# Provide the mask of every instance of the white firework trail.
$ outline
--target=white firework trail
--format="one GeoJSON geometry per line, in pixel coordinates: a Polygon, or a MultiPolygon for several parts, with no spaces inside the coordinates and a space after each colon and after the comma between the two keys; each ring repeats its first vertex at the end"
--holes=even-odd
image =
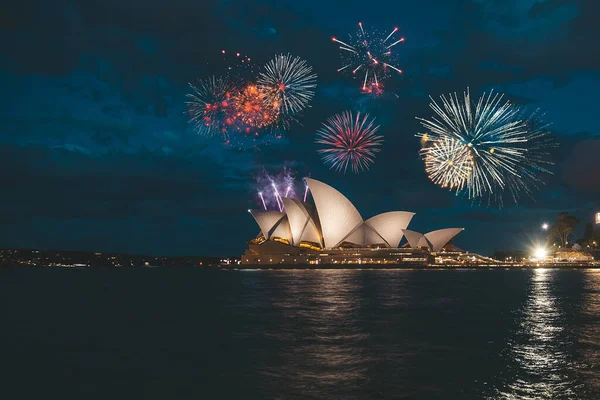
{"type": "Polygon", "coordinates": [[[549,160],[549,148],[555,146],[555,142],[550,138],[546,125],[540,124],[535,115],[525,116],[524,111],[510,102],[503,99],[503,95],[491,92],[482,96],[477,102],[473,104],[468,88],[461,98],[457,93],[441,97],[441,105],[432,98],[430,106],[435,114],[431,119],[417,118],[428,133],[416,135],[422,139],[421,156],[425,162],[425,169],[432,182],[460,193],[464,191],[471,200],[481,200],[487,198],[489,204],[495,199],[501,207],[506,193],[517,203],[522,193],[531,196],[542,182],[540,176],[545,173],[551,173],[548,169],[553,163],[549,160]]]}
{"type": "Polygon", "coordinates": [[[266,93],[267,99],[279,108],[280,115],[286,115],[295,114],[306,108],[313,97],[315,92],[317,75],[313,73],[312,67],[299,57],[294,57],[289,54],[285,55],[282,54],[277,56],[268,63],[260,74],[258,81],[258,87],[266,93]]]}

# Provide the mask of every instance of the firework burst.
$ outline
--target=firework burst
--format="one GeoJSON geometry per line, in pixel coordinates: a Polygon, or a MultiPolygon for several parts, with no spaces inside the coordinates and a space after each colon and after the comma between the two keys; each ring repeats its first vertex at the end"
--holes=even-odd
{"type": "Polygon", "coordinates": [[[284,211],[283,197],[286,197],[306,201],[308,191],[306,183],[301,191],[297,191],[296,173],[292,168],[285,167],[277,173],[268,173],[264,168],[256,178],[257,198],[258,204],[266,210],[271,209],[280,211],[284,211]]]}
{"type": "Polygon", "coordinates": [[[466,150],[462,143],[454,139],[444,137],[430,144],[428,143],[428,138],[425,134],[422,138],[423,145],[428,147],[423,153],[425,165],[425,170],[432,181],[442,187],[452,189],[462,190],[472,170],[472,158],[470,152],[466,150]]]}
{"type": "Polygon", "coordinates": [[[239,51],[236,51],[221,49],[221,59],[220,64],[227,69],[227,76],[231,76],[233,78],[241,76],[239,75],[247,76],[254,75],[257,66],[252,62],[251,57],[239,51]]]}
{"type": "Polygon", "coordinates": [[[555,145],[547,131],[547,125],[543,125],[536,121],[535,114],[527,118],[521,109],[508,101],[503,100],[503,95],[493,93],[485,94],[474,104],[471,100],[468,88],[461,98],[456,93],[441,97],[441,105],[432,99],[430,106],[436,114],[432,119],[419,119],[428,133],[418,135],[422,142],[421,156],[425,162],[425,169],[432,182],[460,193],[464,191],[471,200],[488,199],[488,203],[495,199],[502,207],[504,194],[509,194],[516,204],[522,192],[530,196],[542,184],[539,176],[543,173],[549,173],[548,148],[555,145]]]}
{"type": "Polygon", "coordinates": [[[297,113],[306,107],[313,96],[316,86],[316,81],[317,75],[312,73],[312,68],[303,60],[298,57],[293,57],[289,54],[285,55],[278,55],[265,66],[265,72],[261,73],[258,82],[258,87],[264,92],[267,99],[273,104],[278,106],[280,115],[288,115],[297,113]]]}
{"type": "Polygon", "coordinates": [[[234,112],[235,119],[248,127],[263,128],[268,126],[277,121],[279,114],[279,104],[270,102],[264,91],[255,85],[250,84],[237,93],[233,98],[234,112]]]}
{"type": "Polygon", "coordinates": [[[383,143],[383,137],[376,134],[379,127],[375,125],[375,119],[370,119],[368,114],[362,116],[358,112],[355,117],[350,110],[330,117],[317,134],[316,143],[327,146],[318,150],[324,163],[329,165],[331,169],[346,173],[349,166],[355,174],[367,169],[373,163],[376,154],[383,143]]]}
{"type": "Polygon", "coordinates": [[[349,35],[348,43],[334,38],[331,39],[340,45],[342,60],[342,67],[338,69],[338,72],[345,71],[350,71],[356,76],[360,76],[362,83],[361,87],[364,92],[376,94],[381,94],[383,91],[383,82],[390,76],[392,71],[396,73],[402,73],[401,69],[394,65],[394,46],[400,43],[404,42],[405,38],[394,38],[398,28],[394,28],[388,35],[382,35],[375,31],[364,31],[362,23],[359,22],[359,29],[355,35],[349,35]]]}
{"type": "Polygon", "coordinates": [[[191,83],[189,85],[193,92],[186,95],[188,99],[186,103],[190,122],[198,133],[208,136],[213,136],[217,134],[226,135],[229,128],[234,123],[232,98],[235,87],[233,83],[227,79],[220,77],[216,79],[214,76],[200,81],[195,85],[191,83]]]}

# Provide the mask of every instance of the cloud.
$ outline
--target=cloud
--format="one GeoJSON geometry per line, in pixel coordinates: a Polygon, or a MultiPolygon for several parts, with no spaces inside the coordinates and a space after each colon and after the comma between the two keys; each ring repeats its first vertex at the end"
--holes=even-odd
{"type": "Polygon", "coordinates": [[[592,194],[596,194],[600,193],[600,160],[600,138],[596,137],[581,141],[575,144],[564,163],[565,167],[562,174],[565,184],[569,187],[592,194]]]}
{"type": "Polygon", "coordinates": [[[373,27],[382,29],[399,24],[408,41],[401,51],[404,76],[386,81],[387,95],[378,97],[361,95],[358,82],[337,72],[340,56],[329,38],[355,29],[354,11],[365,4],[348,0],[346,10],[326,2],[257,1],[253,2],[180,0],[173,8],[161,0],[129,1],[38,1],[17,3],[0,14],[0,85],[4,90],[0,102],[0,182],[6,189],[0,201],[0,238],[7,243],[68,247],[81,246],[173,253],[240,252],[256,229],[244,210],[255,206],[255,177],[263,167],[273,173],[286,166],[294,169],[298,177],[309,175],[334,185],[351,199],[365,216],[398,209],[416,211],[415,227],[424,231],[446,226],[468,226],[464,236],[470,248],[484,250],[491,245],[478,236],[482,223],[503,223],[509,233],[519,233],[519,224],[528,224],[545,212],[563,207],[589,207],[589,193],[599,192],[594,178],[584,178],[585,172],[598,170],[591,156],[598,153],[596,138],[579,132],[596,132],[593,109],[598,66],[598,3],[593,1],[438,1],[424,0],[418,5],[390,4],[383,15],[378,8],[364,10],[373,27]],[[419,142],[414,135],[422,129],[415,117],[431,116],[427,96],[463,90],[469,86],[474,94],[493,87],[506,92],[515,101],[542,107],[561,142],[555,174],[532,202],[524,199],[522,208],[509,207],[499,219],[496,211],[472,208],[470,201],[429,183],[418,155],[419,142]],[[277,52],[290,52],[307,60],[319,76],[319,86],[311,106],[291,130],[267,145],[248,138],[227,146],[194,134],[186,122],[184,100],[188,81],[223,72],[221,49],[246,51],[259,65],[277,52]],[[371,170],[358,176],[341,174],[324,167],[316,151],[314,133],[328,117],[348,109],[369,112],[380,124],[386,142],[371,170]],[[318,7],[319,14],[307,12],[318,7]]]}

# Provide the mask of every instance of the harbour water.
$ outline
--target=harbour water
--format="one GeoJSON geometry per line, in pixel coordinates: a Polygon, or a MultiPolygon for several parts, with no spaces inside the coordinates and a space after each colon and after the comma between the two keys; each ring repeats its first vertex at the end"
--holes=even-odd
{"type": "Polygon", "coordinates": [[[232,271],[189,269],[22,269],[0,270],[0,335],[3,393],[18,393],[5,398],[44,398],[51,395],[110,398],[177,399],[600,399],[600,270],[328,270],[232,271]]]}

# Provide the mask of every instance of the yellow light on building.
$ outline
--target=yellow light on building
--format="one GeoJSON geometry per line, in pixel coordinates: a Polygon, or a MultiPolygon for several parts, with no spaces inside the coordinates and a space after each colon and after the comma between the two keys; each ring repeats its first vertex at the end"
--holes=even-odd
{"type": "Polygon", "coordinates": [[[600,224],[600,212],[597,212],[595,215],[595,222],[596,224],[600,224]]]}

